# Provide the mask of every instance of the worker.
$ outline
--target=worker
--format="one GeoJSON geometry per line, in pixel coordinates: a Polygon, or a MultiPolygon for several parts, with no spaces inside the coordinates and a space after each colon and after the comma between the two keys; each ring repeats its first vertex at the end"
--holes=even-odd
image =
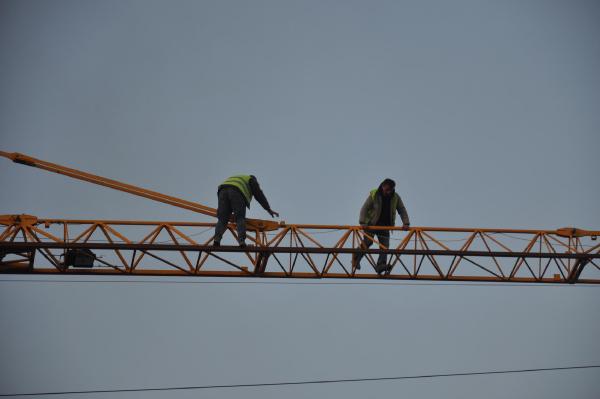
{"type": "MultiPolygon", "coordinates": [[[[407,230],[410,225],[408,214],[404,205],[400,197],[395,191],[395,183],[392,179],[386,178],[377,189],[373,189],[369,194],[361,209],[359,220],[360,225],[364,227],[369,226],[395,226],[396,211],[400,214],[403,224],[403,229],[407,230]]],[[[377,236],[379,243],[389,249],[390,230],[379,230],[365,229],[366,234],[361,244],[362,249],[369,248],[373,243],[372,237],[377,236]]],[[[379,254],[375,270],[379,274],[389,270],[387,263],[387,254],[379,254]]],[[[360,270],[360,262],[364,254],[353,254],[352,265],[354,269],[360,270]]]]}
{"type": "Polygon", "coordinates": [[[233,211],[235,222],[237,226],[238,242],[240,247],[245,247],[246,229],[246,222],[245,218],[246,208],[250,208],[250,202],[254,196],[263,208],[273,217],[277,217],[280,215],[271,209],[269,204],[257,181],[256,177],[252,175],[237,175],[227,178],[218,188],[218,203],[217,216],[218,220],[215,229],[214,246],[219,246],[223,235],[226,229],[230,217],[233,211]]]}

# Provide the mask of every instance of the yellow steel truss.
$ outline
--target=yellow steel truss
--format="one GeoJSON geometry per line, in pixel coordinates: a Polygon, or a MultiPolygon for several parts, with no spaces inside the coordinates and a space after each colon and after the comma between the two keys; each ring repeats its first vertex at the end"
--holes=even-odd
{"type": "MultiPolygon", "coordinates": [[[[478,229],[468,228],[414,227],[408,229],[370,226],[289,224],[264,220],[248,219],[251,245],[246,248],[226,245],[214,247],[212,234],[199,237],[214,230],[214,223],[153,221],[40,219],[31,215],[0,215],[0,273],[82,273],[140,275],[333,278],[368,278],[485,281],[495,282],[600,283],[600,245],[595,242],[600,232],[571,228],[552,230],[478,229]],[[78,267],[65,261],[68,251],[93,250],[96,255],[93,269],[78,267]],[[387,247],[378,242],[371,231],[391,230],[393,243],[387,247]],[[389,266],[385,272],[376,273],[374,255],[388,254],[389,266]],[[371,265],[358,270],[351,258],[360,253],[365,254],[364,262],[371,265]],[[377,243],[372,249],[365,249],[361,244],[366,237],[377,243]]],[[[22,164],[39,168],[211,216],[216,216],[216,210],[203,205],[20,154],[0,151],[0,155],[22,164]]],[[[231,224],[227,227],[235,238],[235,226],[231,224]]]]}

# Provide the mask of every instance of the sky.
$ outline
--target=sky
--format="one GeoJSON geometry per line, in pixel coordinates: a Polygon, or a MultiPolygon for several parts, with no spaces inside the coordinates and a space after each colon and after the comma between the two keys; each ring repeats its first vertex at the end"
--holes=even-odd
{"type": "MultiPolygon", "coordinates": [[[[387,176],[394,179],[414,226],[554,229],[566,226],[600,230],[600,212],[597,207],[600,136],[600,5],[594,1],[113,1],[0,1],[0,150],[22,153],[216,207],[216,187],[225,177],[240,173],[256,175],[272,207],[289,223],[355,224],[366,194],[387,176]]],[[[600,364],[598,290],[594,287],[272,284],[217,279],[208,284],[173,279],[92,283],[72,278],[70,282],[0,281],[0,315],[4,337],[0,343],[0,393],[226,384],[388,376],[600,364]]],[[[595,398],[600,390],[598,369],[546,373],[269,388],[169,392],[171,397],[393,397],[508,398],[595,398]]],[[[205,216],[1,160],[0,165],[0,213],[60,218],[212,221],[205,216]]],[[[126,398],[164,396],[145,392],[84,396],[126,398]]],[[[267,213],[255,202],[247,216],[267,219],[267,213]]]]}

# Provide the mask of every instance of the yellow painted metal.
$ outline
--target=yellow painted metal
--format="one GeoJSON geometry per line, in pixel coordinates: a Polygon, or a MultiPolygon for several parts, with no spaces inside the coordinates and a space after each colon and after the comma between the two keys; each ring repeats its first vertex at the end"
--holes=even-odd
{"type": "Polygon", "coordinates": [[[37,224],[38,224],[38,219],[36,216],[24,214],[18,215],[0,215],[0,224],[5,225],[31,226],[37,224]]]}
{"type": "MultiPolygon", "coordinates": [[[[315,278],[372,278],[512,282],[600,283],[600,279],[578,278],[586,263],[592,271],[598,268],[597,261],[600,257],[600,245],[594,242],[592,237],[600,231],[586,231],[590,235],[578,237],[554,230],[482,229],[426,227],[412,227],[407,231],[399,231],[400,235],[388,249],[392,251],[401,251],[390,255],[393,272],[380,276],[367,266],[360,271],[350,262],[352,251],[362,250],[361,241],[365,234],[362,226],[310,225],[287,225],[268,236],[263,232],[258,233],[251,246],[237,254],[248,258],[250,264],[231,253],[236,247],[211,247],[212,236],[197,240],[196,235],[213,230],[215,223],[185,222],[44,219],[29,215],[2,215],[0,221],[0,244],[11,256],[0,262],[0,272],[44,272],[44,265],[35,266],[32,255],[35,251],[40,259],[45,259],[55,266],[57,272],[111,274],[223,276],[245,276],[315,278]],[[61,258],[68,247],[81,244],[99,250],[104,255],[98,260],[113,258],[116,263],[103,263],[108,269],[68,270],[62,266],[61,258]],[[430,264],[429,272],[420,266],[426,258],[430,264]],[[324,242],[318,234],[330,234],[324,242]],[[179,254],[180,260],[172,260],[175,253],[179,254]],[[22,245],[33,242],[34,248],[22,245]],[[296,259],[301,260],[302,266],[297,265],[296,259]]],[[[368,254],[364,259],[374,267],[373,254],[368,254]]],[[[385,247],[376,243],[374,251],[388,251],[385,247]]]]}
{"type": "MultiPolygon", "coordinates": [[[[10,153],[8,152],[0,151],[0,155],[13,161],[13,162],[41,169],[88,182],[146,198],[216,218],[217,213],[216,209],[194,202],[175,197],[115,180],[45,161],[23,154],[15,152],[10,153]]],[[[279,222],[267,220],[255,219],[247,219],[247,228],[251,230],[266,231],[275,230],[279,228],[279,222]]]]}
{"type": "Polygon", "coordinates": [[[592,231],[580,229],[572,227],[565,227],[556,230],[556,234],[563,237],[583,237],[587,236],[596,237],[598,236],[600,232],[596,231],[592,231]]]}
{"type": "MultiPolygon", "coordinates": [[[[187,221],[80,220],[51,219],[22,214],[18,215],[0,215],[0,272],[163,275],[294,277],[301,278],[375,278],[458,281],[588,283],[600,284],[600,279],[579,279],[584,267],[600,269],[597,263],[600,258],[600,244],[594,243],[600,231],[565,227],[557,230],[423,227],[394,227],[339,225],[289,224],[267,220],[248,219],[248,229],[256,231],[255,237],[249,236],[251,244],[243,253],[247,259],[243,261],[229,257],[232,248],[212,247],[213,237],[196,242],[194,230],[211,230],[215,223],[187,221]],[[349,255],[363,252],[362,239],[373,236],[365,230],[389,230],[401,235],[388,249],[373,239],[375,252],[396,251],[390,255],[390,269],[383,277],[367,268],[359,271],[349,255]],[[82,244],[112,254],[118,265],[96,258],[106,269],[70,269],[62,263],[67,249],[82,244]],[[164,258],[161,251],[171,251],[182,257],[177,261],[164,258]],[[55,267],[48,269],[34,261],[41,257],[55,267]],[[314,234],[333,233],[327,242],[321,241],[314,234]],[[429,272],[420,269],[424,259],[430,263],[429,272]],[[136,239],[129,234],[137,230],[143,234],[136,239]],[[160,242],[160,232],[166,233],[169,239],[160,242]],[[304,271],[297,267],[297,259],[303,261],[304,271]],[[513,263],[500,262],[498,258],[513,259],[513,263]],[[488,259],[486,264],[480,264],[480,258],[488,259]],[[267,236],[267,231],[273,231],[274,236],[267,236]],[[289,259],[289,263],[282,258],[283,253],[289,259]],[[171,245],[167,250],[163,245],[171,245]]],[[[18,163],[42,169],[214,217],[216,209],[197,203],[37,159],[23,154],[0,151],[0,155],[18,163]]],[[[371,251],[363,259],[375,267],[371,251]]],[[[234,224],[230,224],[229,230],[235,236],[234,224]]]]}
{"type": "MultiPolygon", "coordinates": [[[[216,209],[194,202],[171,196],[118,181],[38,159],[21,153],[0,151],[0,155],[18,163],[42,169],[73,178],[125,192],[213,217],[216,217],[216,209]]],[[[306,229],[345,229],[357,227],[348,225],[287,224],[283,222],[259,219],[247,219],[248,230],[271,231],[286,227],[306,229]]],[[[566,227],[555,230],[507,229],[476,229],[481,233],[491,232],[496,233],[534,233],[538,232],[553,233],[563,237],[571,237],[598,236],[600,232],[580,229],[572,227],[566,227]]],[[[467,228],[426,227],[427,231],[462,232],[471,232],[475,229],[467,228]]],[[[368,226],[361,229],[378,230],[390,230],[389,227],[368,226]]],[[[405,230],[403,227],[396,227],[391,230],[405,230]]],[[[6,215],[1,217],[17,217],[13,215],[6,215]]],[[[0,218],[0,223],[9,224],[4,222],[0,218]]],[[[121,224],[126,221],[117,221],[121,224]]],[[[71,224],[77,221],[70,221],[71,224]]],[[[23,217],[28,215],[19,215],[23,217]]]]}

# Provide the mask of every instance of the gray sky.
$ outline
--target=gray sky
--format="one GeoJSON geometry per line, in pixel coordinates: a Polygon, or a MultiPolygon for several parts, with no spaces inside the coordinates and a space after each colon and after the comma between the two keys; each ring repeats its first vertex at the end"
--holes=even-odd
{"type": "MultiPolygon", "coordinates": [[[[533,228],[600,228],[600,213],[597,206],[600,135],[600,5],[593,1],[295,1],[94,1],[4,1],[0,2],[0,147],[215,206],[217,185],[231,173],[255,173],[274,209],[288,222],[355,224],[366,193],[387,176],[395,179],[414,226],[533,228]]],[[[4,338],[0,341],[0,393],[64,390],[172,386],[370,377],[600,363],[598,289],[586,287],[344,286],[335,285],[12,283],[0,282],[0,316],[4,338]]],[[[247,398],[284,397],[478,397],[595,398],[600,390],[598,370],[393,382],[169,393],[174,397],[247,398]]],[[[0,160],[0,214],[28,213],[43,217],[158,220],[210,220],[189,212],[0,160]]],[[[109,397],[164,397],[146,393],[114,395],[109,397]]],[[[248,216],[268,217],[256,203],[248,216]]]]}

